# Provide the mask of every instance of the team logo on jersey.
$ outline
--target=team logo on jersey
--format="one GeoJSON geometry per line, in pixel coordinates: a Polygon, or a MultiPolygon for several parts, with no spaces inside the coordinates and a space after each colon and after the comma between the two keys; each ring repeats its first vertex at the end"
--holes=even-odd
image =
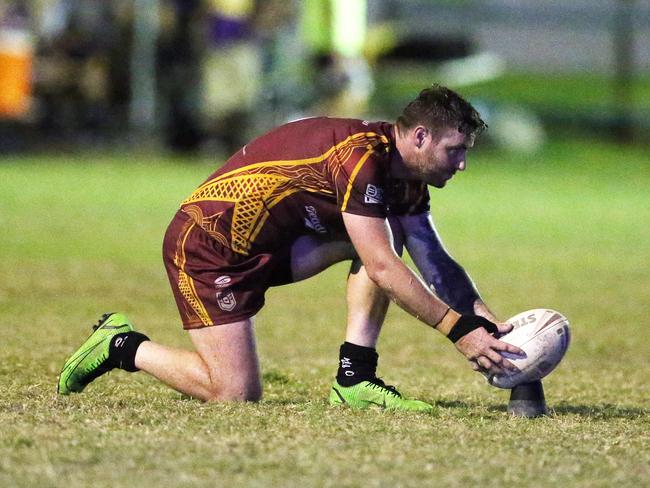
{"type": "Polygon", "coordinates": [[[221,288],[225,287],[232,282],[231,277],[226,275],[224,275],[217,277],[214,281],[216,287],[221,288]]]}
{"type": "Polygon", "coordinates": [[[327,229],[322,224],[315,208],[315,207],[309,205],[304,207],[307,213],[307,217],[305,217],[304,221],[307,228],[312,230],[320,234],[327,234],[327,229]]]}
{"type": "Polygon", "coordinates": [[[216,295],[218,306],[223,310],[229,312],[233,310],[236,306],[236,302],[234,294],[229,290],[222,292],[217,292],[216,295]]]}
{"type": "Polygon", "coordinates": [[[364,203],[377,204],[382,204],[384,197],[384,191],[383,189],[371,184],[368,184],[365,192],[364,199],[364,203]]]}

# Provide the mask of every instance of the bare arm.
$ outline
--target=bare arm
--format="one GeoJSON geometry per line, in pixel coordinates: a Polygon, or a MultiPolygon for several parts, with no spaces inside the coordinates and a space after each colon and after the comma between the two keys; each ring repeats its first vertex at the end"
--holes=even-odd
{"type": "MultiPolygon", "coordinates": [[[[383,219],[343,213],[343,219],[348,233],[370,279],[386,292],[390,298],[406,311],[428,325],[437,329],[447,335],[461,322],[461,316],[436,296],[416,274],[401,261],[392,248],[388,223],[383,219]]],[[[521,355],[521,350],[509,344],[499,341],[490,335],[484,327],[478,327],[454,341],[457,349],[471,361],[475,361],[481,367],[492,372],[501,372],[501,367],[514,368],[512,364],[501,356],[497,351],[506,351],[521,355]]]]}
{"type": "Polygon", "coordinates": [[[388,224],[385,219],[360,216],[343,212],[343,219],[352,242],[364,265],[369,278],[386,292],[390,298],[405,310],[431,327],[435,327],[440,321],[447,311],[448,305],[436,297],[420,278],[408,267],[402,261],[393,249],[391,242],[391,236],[388,224]]]}

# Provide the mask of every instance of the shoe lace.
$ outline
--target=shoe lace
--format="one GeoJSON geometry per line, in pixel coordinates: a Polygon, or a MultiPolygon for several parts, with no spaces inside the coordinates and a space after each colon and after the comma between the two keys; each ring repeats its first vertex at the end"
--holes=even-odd
{"type": "Polygon", "coordinates": [[[396,396],[401,398],[402,396],[395,386],[391,385],[387,385],[380,377],[376,377],[368,381],[373,386],[371,387],[381,389],[388,390],[389,394],[396,396]]]}
{"type": "MultiPolygon", "coordinates": [[[[102,355],[98,356],[95,360],[91,362],[88,369],[89,371],[106,372],[111,370],[114,368],[103,366],[103,363],[108,359],[108,355],[102,355]]],[[[106,320],[111,314],[107,313],[102,315],[98,322],[92,326],[93,332],[97,331],[106,320]]]]}
{"type": "Polygon", "coordinates": [[[93,332],[97,330],[102,324],[106,322],[109,317],[115,313],[112,312],[108,312],[110,313],[104,313],[100,318],[96,324],[92,325],[93,332]]]}
{"type": "Polygon", "coordinates": [[[96,324],[92,325],[92,328],[93,332],[97,330],[106,320],[108,318],[109,314],[103,314],[100,318],[96,324]]]}

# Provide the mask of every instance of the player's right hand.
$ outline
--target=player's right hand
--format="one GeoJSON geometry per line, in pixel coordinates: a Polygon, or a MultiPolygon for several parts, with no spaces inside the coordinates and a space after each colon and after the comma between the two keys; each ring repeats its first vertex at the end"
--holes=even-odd
{"type": "Polygon", "coordinates": [[[518,355],[525,355],[524,351],[515,346],[499,340],[494,337],[483,327],[479,327],[460,338],[455,344],[456,348],[471,362],[474,370],[491,374],[502,374],[505,369],[517,371],[517,367],[501,355],[500,352],[506,352],[518,355]]]}

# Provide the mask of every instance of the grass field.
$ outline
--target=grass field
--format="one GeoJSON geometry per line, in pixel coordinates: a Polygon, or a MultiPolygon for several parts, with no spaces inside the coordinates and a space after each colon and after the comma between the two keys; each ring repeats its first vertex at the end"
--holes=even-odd
{"type": "Polygon", "coordinates": [[[470,272],[489,305],[504,318],[531,307],[554,307],[570,317],[574,341],[564,362],[544,383],[551,416],[534,420],[512,419],[505,412],[509,392],[489,387],[440,335],[393,307],[379,345],[381,376],[407,394],[436,403],[437,415],[345,410],[328,407],[325,398],[336,367],[345,316],[344,287],[346,265],[335,266],[315,279],[270,291],[257,325],[266,396],[260,404],[232,405],[203,404],[179,395],[141,373],[132,375],[119,371],[99,379],[82,394],[59,398],[55,392],[56,377],[65,358],[89,332],[89,326],[103,311],[124,310],[141,330],[163,344],[190,347],[179,321],[159,258],[162,234],[179,201],[211,172],[213,163],[189,163],[148,156],[20,157],[0,159],[0,252],[3,261],[0,282],[0,487],[214,486],[482,486],[640,487],[650,485],[649,319],[650,313],[650,161],[647,152],[592,143],[555,143],[538,156],[516,156],[479,150],[469,162],[470,169],[432,197],[433,214],[449,249],[470,272]]]}
{"type": "MultiPolygon", "coordinates": [[[[612,109],[615,103],[614,82],[611,75],[588,73],[546,73],[542,75],[528,72],[509,71],[494,79],[462,87],[455,87],[471,100],[481,100],[494,103],[505,103],[525,106],[536,111],[560,113],[569,116],[568,110],[589,113],[606,113],[612,109]]],[[[430,84],[432,79],[438,79],[432,69],[425,65],[411,65],[401,69],[397,66],[390,66],[386,69],[379,71],[372,105],[386,106],[398,113],[422,87],[430,84]]],[[[635,108],[634,112],[646,119],[650,104],[650,76],[645,73],[637,73],[630,82],[628,97],[635,108]]]]}

